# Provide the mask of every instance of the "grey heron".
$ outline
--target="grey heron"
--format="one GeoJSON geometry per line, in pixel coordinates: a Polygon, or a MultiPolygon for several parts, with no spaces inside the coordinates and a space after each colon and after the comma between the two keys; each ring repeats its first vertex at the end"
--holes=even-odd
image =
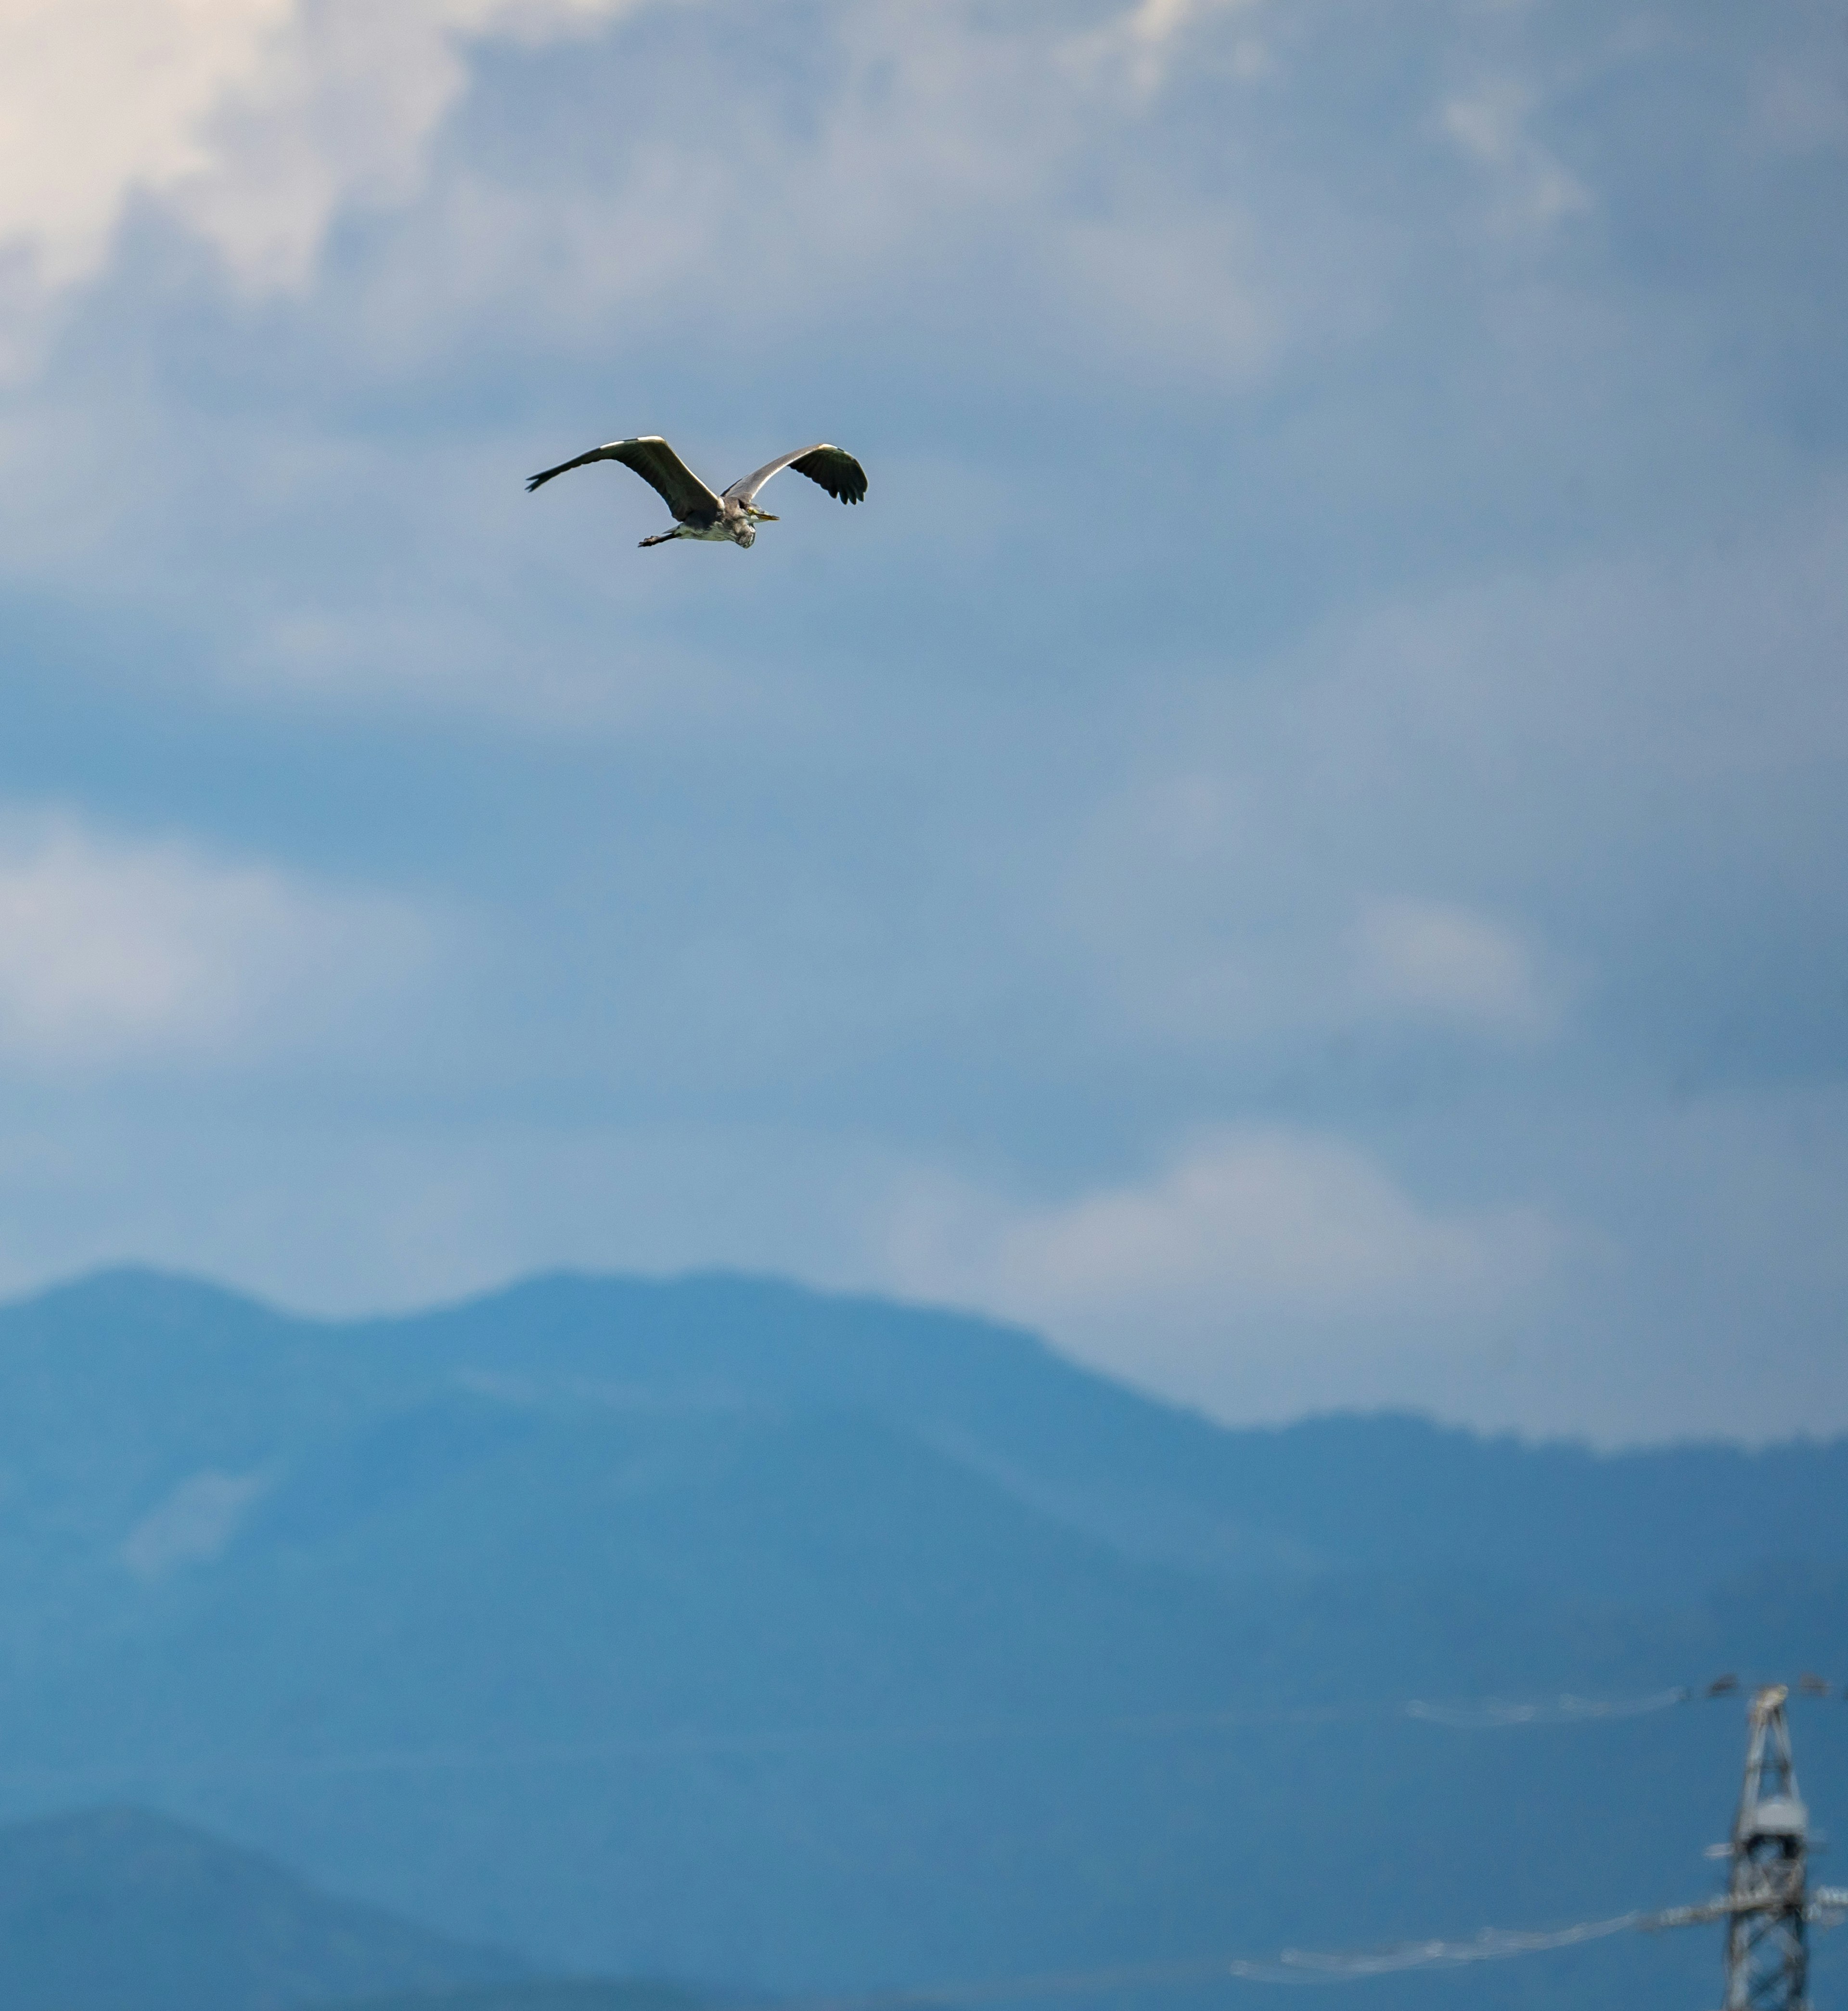
{"type": "Polygon", "coordinates": [[[661,496],[677,521],[673,530],[639,541],[643,548],[682,539],[732,543],[747,549],[755,542],[757,523],[778,520],[755,507],[755,497],[768,480],[785,468],[793,467],[844,504],[860,503],[867,493],[867,479],[858,461],[843,450],[825,443],[786,453],[717,495],[688,468],[663,437],[650,436],[608,443],[531,477],[526,484],[529,493],[562,472],[600,461],[617,461],[636,472],[661,496]]]}

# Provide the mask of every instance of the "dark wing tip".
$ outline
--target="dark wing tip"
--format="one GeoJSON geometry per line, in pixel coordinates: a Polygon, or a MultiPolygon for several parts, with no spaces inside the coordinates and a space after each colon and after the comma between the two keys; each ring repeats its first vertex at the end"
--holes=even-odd
{"type": "Polygon", "coordinates": [[[588,461],[596,457],[593,454],[580,457],[537,473],[528,479],[525,486],[529,494],[559,475],[583,464],[588,461]]]}
{"type": "Polygon", "coordinates": [[[825,446],[812,450],[790,464],[844,504],[860,503],[867,493],[867,477],[855,457],[835,447],[825,446]]]}
{"type": "Polygon", "coordinates": [[[626,458],[617,450],[651,443],[623,440],[593,448],[566,461],[539,472],[528,479],[525,488],[529,493],[542,485],[562,473],[604,460],[626,458]]]}

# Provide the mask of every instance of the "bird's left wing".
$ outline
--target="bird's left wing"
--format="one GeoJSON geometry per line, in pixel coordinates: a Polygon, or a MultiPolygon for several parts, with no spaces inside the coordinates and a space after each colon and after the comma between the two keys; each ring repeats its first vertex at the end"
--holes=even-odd
{"type": "Polygon", "coordinates": [[[719,500],[709,487],[689,469],[664,439],[659,436],[643,436],[606,443],[528,479],[529,493],[561,473],[602,460],[616,461],[630,468],[657,490],[677,519],[696,518],[710,521],[717,518],[719,500]]]}
{"type": "Polygon", "coordinates": [[[725,493],[726,500],[749,505],[767,481],[785,468],[794,467],[843,504],[859,504],[867,493],[867,478],[857,459],[835,446],[821,443],[785,454],[730,486],[725,493]]]}

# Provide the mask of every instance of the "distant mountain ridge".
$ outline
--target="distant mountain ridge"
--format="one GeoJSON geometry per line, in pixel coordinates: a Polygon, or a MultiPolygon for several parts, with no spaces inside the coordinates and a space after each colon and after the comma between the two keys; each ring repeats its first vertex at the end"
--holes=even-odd
{"type": "Polygon", "coordinates": [[[390,1992],[420,2000],[432,1994],[515,1983],[527,1974],[513,1959],[422,1930],[375,1908],[315,1891],[268,1860],[182,1824],[131,1808],[108,1808],[0,1828],[0,1999],[11,2011],[295,2011],[294,2007],[390,1992]]]}
{"type": "MultiPolygon", "coordinates": [[[[108,1793],[203,1821],[401,1912],[559,1971],[692,1977],[778,1993],[902,1984],[1578,1918],[1704,1890],[1699,1847],[1723,1831],[1738,1728],[1720,1706],[1615,1725],[1478,1736],[1406,1719],[1410,1697],[1651,1692],[1723,1669],[1848,1671],[1848,1445],[1615,1454],[1479,1440],[1407,1418],[1330,1418],[1278,1431],[1230,1432],[1086,1372],[1016,1329],[753,1279],[540,1280],[430,1315],[342,1323],[298,1320],[192,1282],[119,1271],[0,1311],[0,1808],[22,1816],[108,1793]]],[[[1539,1972],[1664,2006],[1700,1984],[1697,1949],[1551,1957],[1539,1972]]],[[[1800,1728],[1811,1799],[1848,1807],[1848,1705],[1800,1728]]],[[[1369,1985],[1377,2011],[1440,1996],[1441,1977],[1369,1985]]],[[[1472,1979],[1472,2005],[1514,2005],[1529,1984],[1502,1970],[1472,1979]]]]}
{"type": "Polygon", "coordinates": [[[333,1430],[461,1390],[511,1409],[789,1415],[821,1408],[863,1411],[921,1436],[1045,1513],[1140,1555],[1225,1578],[1419,1564],[1633,1592],[1693,1570],[1717,1582],[1767,1561],[1832,1556],[1848,1519],[1848,1438],[1750,1450],[1711,1444],[1604,1454],[1571,1445],[1487,1438],[1406,1415],[1328,1416],[1279,1429],[1231,1430],[1084,1370],[1020,1329],[970,1317],[721,1273],[659,1281],[552,1275],[424,1315],[333,1323],[293,1318],[214,1287],[151,1272],[121,1269],[0,1308],[0,1384],[16,1386],[73,1344],[94,1351],[73,1380],[110,1387],[131,1442],[111,1471],[119,1487],[171,1476],[187,1452],[255,1475],[333,1430]]]}

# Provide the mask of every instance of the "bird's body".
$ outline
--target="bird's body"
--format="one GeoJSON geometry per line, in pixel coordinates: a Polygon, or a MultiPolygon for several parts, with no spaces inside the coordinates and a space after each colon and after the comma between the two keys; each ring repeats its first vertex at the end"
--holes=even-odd
{"type": "Polygon", "coordinates": [[[643,436],[607,443],[529,479],[529,493],[560,473],[599,461],[617,461],[632,468],[660,493],[676,520],[673,530],[640,541],[643,548],[679,539],[732,543],[746,549],[755,542],[757,523],[778,520],[755,507],[754,497],[767,481],[785,467],[794,467],[844,504],[858,504],[867,494],[867,476],[855,457],[826,443],[783,455],[718,494],[693,474],[665,440],[659,436],[643,436]]]}

